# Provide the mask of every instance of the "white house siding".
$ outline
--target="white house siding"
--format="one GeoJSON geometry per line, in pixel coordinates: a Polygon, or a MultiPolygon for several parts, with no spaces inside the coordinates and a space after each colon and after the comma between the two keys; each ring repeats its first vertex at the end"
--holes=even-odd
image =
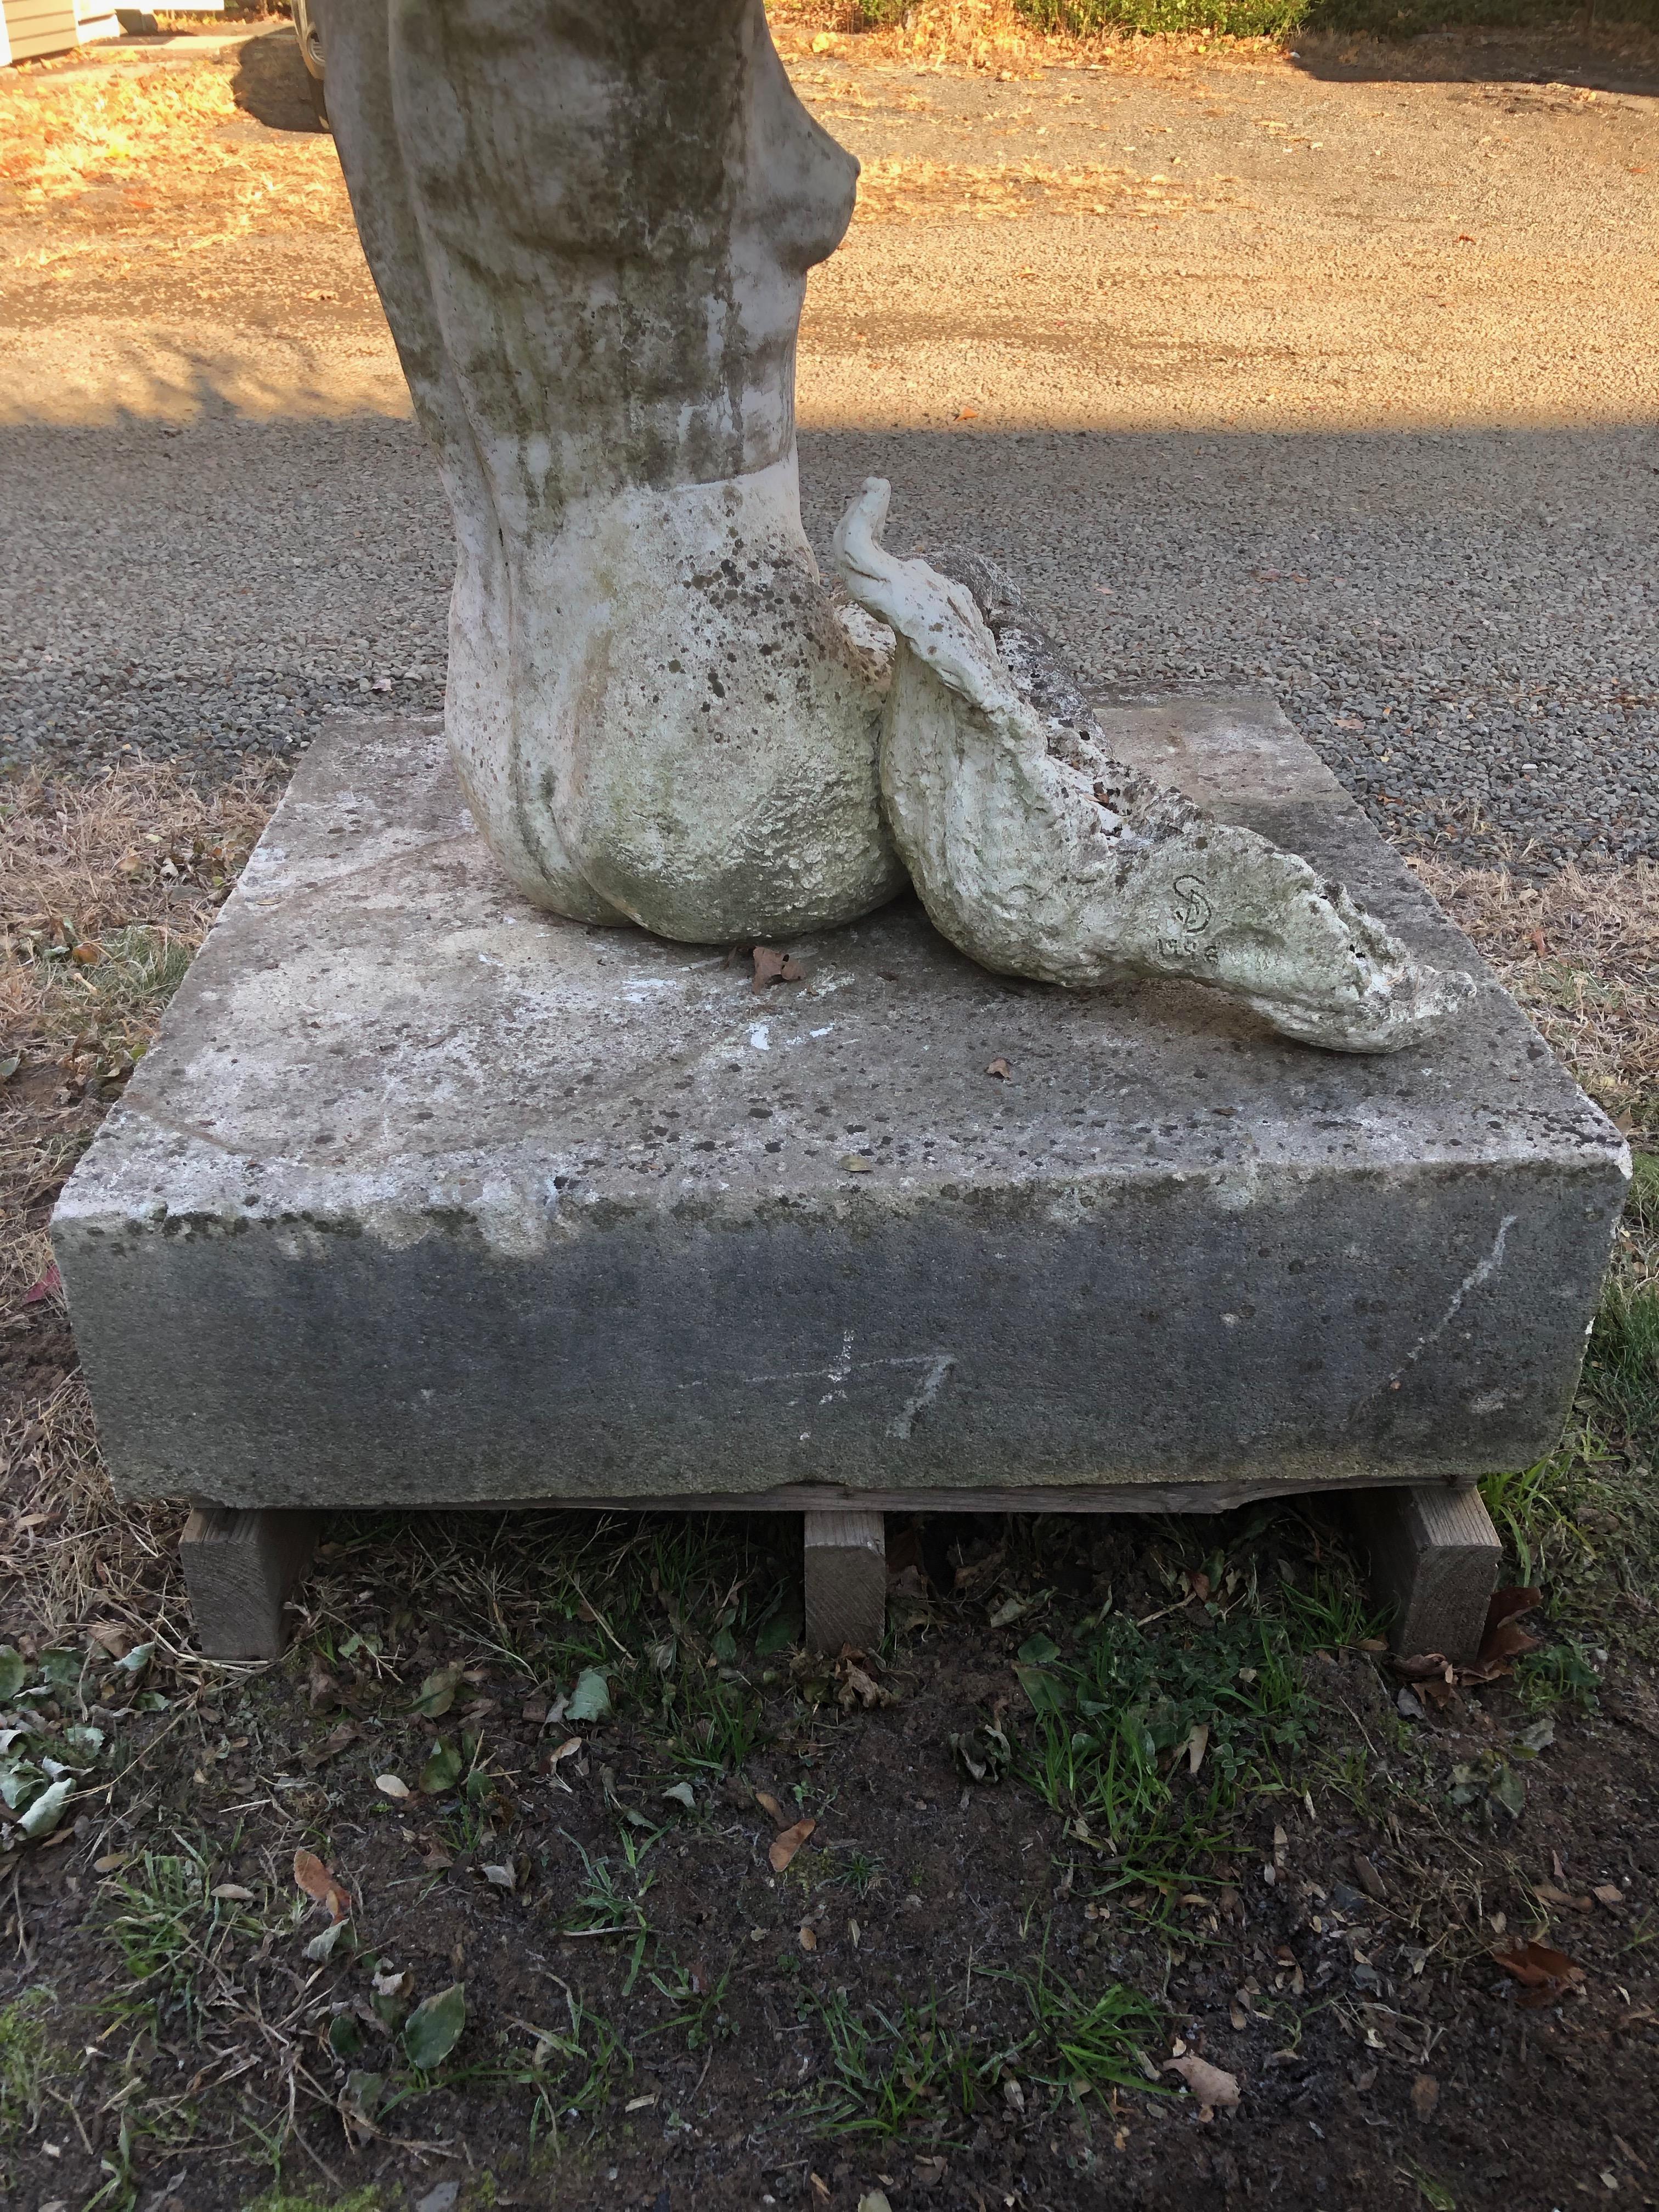
{"type": "Polygon", "coordinates": [[[20,61],[73,49],[79,42],[76,0],[0,0],[0,43],[6,50],[0,53],[0,60],[20,61]]]}

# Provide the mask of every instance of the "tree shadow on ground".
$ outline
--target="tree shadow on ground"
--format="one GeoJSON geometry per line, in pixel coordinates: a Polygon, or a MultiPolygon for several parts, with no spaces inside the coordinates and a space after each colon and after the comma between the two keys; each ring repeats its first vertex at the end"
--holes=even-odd
{"type": "Polygon", "coordinates": [[[1457,83],[1650,94],[1659,92],[1659,35],[1645,26],[1620,22],[1522,21],[1510,25],[1444,26],[1443,16],[1430,28],[1424,11],[1406,0],[1399,10],[1396,37],[1325,27],[1317,6],[1297,39],[1291,64],[1310,76],[1332,82],[1457,83]]]}
{"type": "Polygon", "coordinates": [[[322,129],[313,106],[305,64],[291,27],[285,25],[267,34],[247,40],[241,48],[231,91],[237,106],[271,129],[312,134],[322,129]]]}

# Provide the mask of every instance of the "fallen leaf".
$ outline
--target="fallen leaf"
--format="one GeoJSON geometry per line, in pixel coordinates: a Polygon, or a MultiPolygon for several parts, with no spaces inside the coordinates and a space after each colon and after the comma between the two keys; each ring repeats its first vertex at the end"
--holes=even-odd
{"type": "Polygon", "coordinates": [[[214,1899],[225,1901],[252,1902],[255,1893],[245,1886],[228,1881],[216,1886],[210,1893],[214,1899]]]}
{"type": "Polygon", "coordinates": [[[125,1626],[116,1623],[100,1623],[93,1626],[89,1631],[90,1638],[112,1659],[118,1661],[125,1657],[132,1648],[136,1640],[125,1626]]]}
{"type": "Polygon", "coordinates": [[[964,408],[958,410],[956,419],[962,421],[969,421],[977,419],[977,410],[969,408],[964,408]]]}
{"type": "Polygon", "coordinates": [[[694,1788],[689,1782],[682,1781],[666,1787],[661,1794],[664,1798],[677,1802],[689,1811],[696,1811],[696,1800],[694,1788]]]}
{"type": "Polygon", "coordinates": [[[294,1878],[297,1886],[315,1901],[326,1906],[334,1922],[343,1921],[352,1911],[349,1894],[315,1853],[302,1849],[295,1851],[293,1864],[294,1878]]]}
{"type": "Polygon", "coordinates": [[[434,1671],[426,1677],[412,1710],[428,1718],[441,1717],[450,1711],[463,1674],[459,1668],[450,1667],[434,1671]]]}
{"type": "Polygon", "coordinates": [[[411,1794],[409,1785],[394,1773],[382,1773],[375,1778],[375,1788],[389,1798],[400,1801],[408,1799],[411,1794]]]}
{"type": "Polygon", "coordinates": [[[1541,927],[1534,927],[1528,934],[1528,941],[1540,960],[1546,957],[1547,946],[1545,933],[1541,927]]]}
{"type": "Polygon", "coordinates": [[[342,1919],[332,1922],[304,1946],[304,1954],[308,1960],[319,1964],[326,1962],[341,1940],[350,1928],[349,1920],[342,1919]]]}
{"type": "Polygon", "coordinates": [[[867,1155],[854,1153],[840,1157],[838,1164],[844,1171],[854,1174],[872,1173],[875,1165],[874,1160],[867,1155]]]}
{"type": "Polygon", "coordinates": [[[809,2172],[809,2185],[816,2198],[822,2203],[828,2203],[831,2195],[830,2185],[823,2178],[814,2171],[809,2172]]]}
{"type": "Polygon", "coordinates": [[[1495,1591],[1489,1601],[1483,1628],[1480,1658],[1483,1662],[1486,1656],[1486,1643],[1504,1622],[1537,1609],[1543,1603],[1543,1594],[1539,1589],[1528,1586],[1506,1586],[1495,1591]]]}
{"type": "Polygon", "coordinates": [[[1354,1870],[1361,1887],[1376,1903],[1388,1902],[1388,1891],[1380,1874],[1370,1858],[1362,1853],[1355,1852],[1352,1856],[1354,1870]]]}
{"type": "Polygon", "coordinates": [[[362,2132],[372,2132],[372,2117],[384,2093],[385,2077],[381,2075],[354,2070],[349,2073],[338,2102],[338,2108],[344,2121],[362,2132]]]}
{"type": "Polygon", "coordinates": [[[1435,2077],[1424,2074],[1417,2076],[1411,2093],[1413,2111],[1418,2121],[1425,2123],[1432,2117],[1439,2100],[1439,2084],[1435,2077]]]}
{"type": "Polygon", "coordinates": [[[658,2101],[655,2093],[647,2093],[627,2100],[624,2109],[627,2114],[654,2106],[658,2101]]]}
{"type": "Polygon", "coordinates": [[[1522,1984],[1523,1993],[1517,2002],[1528,2008],[1552,2003],[1570,1987],[1583,1983],[1586,1972],[1558,1949],[1530,1940],[1507,1951],[1494,1950],[1491,1954],[1497,1965],[1522,1984]]]}
{"type": "Polygon", "coordinates": [[[595,1668],[586,1668],[580,1673],[566,1710],[566,1717],[569,1722],[591,1723],[603,1719],[611,1709],[606,1672],[595,1668]]]}
{"type": "Polygon", "coordinates": [[[804,981],[805,971],[793,957],[773,948],[757,945],[752,950],[753,972],[750,988],[757,994],[777,983],[804,981]]]}
{"type": "Polygon", "coordinates": [[[788,1825],[788,1817],[780,1801],[769,1792],[757,1790],[754,1793],[755,1800],[774,1821],[775,1825],[781,1829],[788,1825]]]}
{"type": "Polygon", "coordinates": [[[59,1293],[62,1288],[61,1277],[55,1261],[37,1280],[26,1290],[21,1303],[26,1307],[40,1303],[59,1293]]]}
{"type": "Polygon", "coordinates": [[[1005,1058],[998,1055],[988,1064],[985,1071],[988,1076],[1004,1080],[1010,1079],[1012,1075],[1011,1063],[1005,1058]]]}
{"type": "Polygon", "coordinates": [[[419,1788],[423,1794],[430,1796],[442,1795],[453,1788],[460,1778],[463,1765],[460,1752],[452,1746],[439,1741],[423,1765],[418,1778],[419,1788]]]}
{"type": "Polygon", "coordinates": [[[546,1757],[545,1763],[546,1771],[553,1772],[563,1760],[582,1751],[585,1747],[583,1739],[573,1735],[564,1741],[546,1757]]]}
{"type": "Polygon", "coordinates": [[[19,1833],[27,1840],[37,1841],[51,1834],[58,1826],[75,1786],[75,1777],[65,1775],[54,1781],[33,1801],[16,1822],[19,1833]]]}
{"type": "Polygon", "coordinates": [[[800,1849],[814,1832],[817,1824],[814,1819],[805,1819],[795,1823],[777,1836],[769,1848],[769,1860],[774,1872],[781,1874],[787,1869],[800,1849]]]}
{"type": "Polygon", "coordinates": [[[480,1869],[487,1881],[492,1885],[513,1892],[516,1887],[516,1880],[512,1865],[504,1863],[482,1864],[480,1869]]]}
{"type": "Polygon", "coordinates": [[[345,1721],[341,1723],[319,1743],[309,1747],[301,1754],[301,1764],[309,1771],[313,1772],[349,1748],[358,1741],[362,1732],[354,1722],[345,1721]]]}
{"type": "MultiPolygon", "coordinates": [[[[869,2191],[860,2197],[856,2212],[893,2212],[890,2202],[884,2191],[878,2188],[869,2191]]],[[[819,51],[817,39],[814,40],[814,51],[819,51]]],[[[827,47],[829,41],[825,39],[824,43],[827,47]]]]}
{"type": "Polygon", "coordinates": [[[1540,1882],[1534,1886],[1536,1894],[1540,1901],[1555,1907],[1584,1911],[1592,1909],[1592,1898],[1589,1895],[1575,1895],[1551,1882],[1540,1882]]]}
{"type": "Polygon", "coordinates": [[[1194,1724],[1185,1747],[1188,1759],[1189,1774],[1195,1777],[1200,1772],[1207,1747],[1210,1734],[1209,1724],[1200,1722],[1194,1724]]]}
{"type": "Polygon", "coordinates": [[[1627,1901],[1622,1890],[1616,1884],[1607,1883],[1595,1886],[1591,1893],[1596,1901],[1609,1910],[1621,1910],[1627,1901]]]}
{"type": "Polygon", "coordinates": [[[809,1924],[803,1924],[799,1930],[799,1942],[802,1950],[808,1953],[815,1952],[817,1946],[817,1939],[815,1929],[809,1924]]]}
{"type": "Polygon", "coordinates": [[[420,2002],[410,2015],[403,2032],[404,2048],[411,2063],[423,2072],[431,2071],[451,2053],[464,2031],[466,2016],[464,1984],[458,1982],[420,2002]]]}
{"type": "Polygon", "coordinates": [[[884,1698],[881,1688],[869,1674],[849,1661],[845,1666],[838,1687],[837,1702],[843,1710],[850,1710],[855,1703],[866,1711],[881,1704],[894,1702],[890,1698],[884,1698]]]}
{"type": "Polygon", "coordinates": [[[1187,2052],[1166,2061],[1162,2070],[1177,2072],[1201,2108],[1212,2111],[1218,2108],[1237,2106],[1240,2100],[1240,2085],[1236,2076],[1192,2053],[1187,2052]]]}

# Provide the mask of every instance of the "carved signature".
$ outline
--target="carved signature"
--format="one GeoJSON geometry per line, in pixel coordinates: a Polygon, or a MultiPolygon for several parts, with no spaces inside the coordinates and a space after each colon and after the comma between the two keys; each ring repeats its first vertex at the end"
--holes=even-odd
{"type": "Polygon", "coordinates": [[[1176,878],[1172,887],[1176,903],[1173,908],[1182,931],[1188,934],[1199,934],[1207,928],[1212,917],[1212,908],[1206,895],[1203,880],[1189,873],[1176,878]]]}

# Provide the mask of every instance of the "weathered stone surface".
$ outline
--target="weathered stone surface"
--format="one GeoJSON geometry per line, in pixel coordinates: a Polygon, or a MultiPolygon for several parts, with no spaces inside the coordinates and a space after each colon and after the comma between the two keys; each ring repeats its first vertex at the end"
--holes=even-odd
{"type": "Polygon", "coordinates": [[[851,215],[858,165],[800,105],[773,46],[759,0],[355,0],[323,4],[331,118],[366,253],[454,514],[458,544],[446,709],[455,760],[478,822],[514,884],[536,902],[578,919],[634,921],[684,941],[832,925],[884,902],[905,882],[880,809],[876,769],[882,676],[839,621],[802,529],[796,473],[793,365],[806,272],[838,243],[851,215]]]}
{"type": "Polygon", "coordinates": [[[1340,875],[1419,957],[1480,978],[1470,1014],[1451,1033],[1382,1060],[1311,1054],[1196,987],[1143,981],[1087,994],[995,978],[950,948],[908,899],[850,930],[792,944],[808,979],[756,994],[748,960],[547,917],[511,891],[478,839],[432,726],[343,724],[309,755],[143,1065],[60,1200],[53,1234],[113,1476],[121,1490],[270,1506],[757,1493],[790,1484],[859,1489],[1462,1479],[1535,1458],[1558,1435],[1626,1182],[1626,1148],[1349,801],[1268,706],[1103,709],[1109,749],[1340,875]]]}
{"type": "Polygon", "coordinates": [[[884,717],[881,788],[897,844],[930,919],[953,944],[994,971],[1085,988],[1141,976],[1194,979],[1238,1000],[1287,1035],[1334,1050],[1384,1053],[1404,1048],[1463,1012],[1474,993],[1469,978],[1419,961],[1340,884],[1245,825],[1218,823],[1174,787],[1113,757],[1100,724],[1014,619],[997,624],[1006,583],[981,563],[979,586],[887,552],[882,543],[890,486],[871,477],[836,530],[836,555],[843,580],[860,606],[896,633],[896,663],[884,717]]]}

